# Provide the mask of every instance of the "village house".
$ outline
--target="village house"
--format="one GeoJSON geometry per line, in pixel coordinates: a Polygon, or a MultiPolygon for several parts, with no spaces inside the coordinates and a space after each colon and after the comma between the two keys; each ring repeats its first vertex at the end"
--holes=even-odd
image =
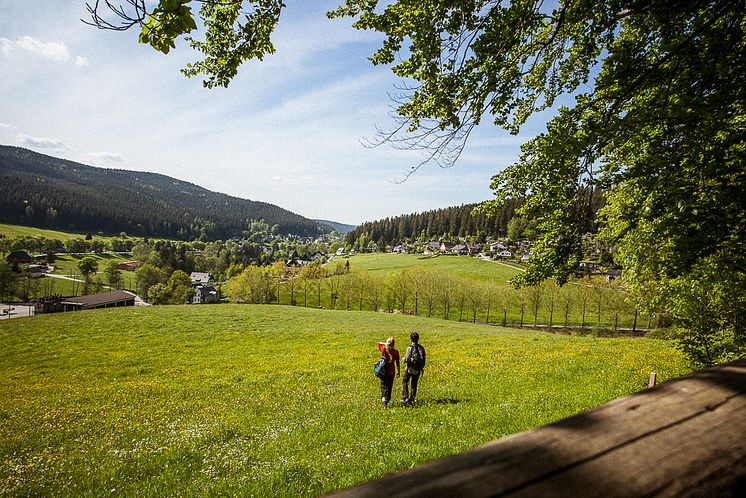
{"type": "Polygon", "coordinates": [[[597,272],[597,263],[590,261],[581,261],[578,268],[577,275],[579,277],[590,275],[597,272]]]}
{"type": "Polygon", "coordinates": [[[192,285],[207,284],[212,284],[213,282],[211,274],[207,272],[190,272],[190,278],[192,282],[192,285]]]}
{"type": "Polygon", "coordinates": [[[220,298],[217,289],[211,284],[207,284],[203,285],[202,284],[195,286],[191,304],[214,304],[219,303],[220,298]]]}
{"type": "Polygon", "coordinates": [[[469,254],[468,247],[464,245],[454,245],[454,246],[450,248],[449,252],[452,254],[457,255],[467,255],[469,254]]]}
{"type": "Polygon", "coordinates": [[[494,253],[508,249],[507,248],[507,247],[504,243],[497,241],[499,242],[494,242],[490,244],[490,251],[494,253]]]}
{"type": "Polygon", "coordinates": [[[304,259],[300,258],[292,258],[285,261],[285,266],[288,267],[293,267],[300,268],[309,264],[311,264],[311,261],[309,260],[304,259]]]}
{"type": "Polygon", "coordinates": [[[442,242],[439,247],[440,252],[443,253],[450,253],[455,246],[455,244],[448,242],[442,242]]]}
{"type": "Polygon", "coordinates": [[[193,304],[211,304],[218,303],[220,300],[219,291],[215,288],[211,273],[204,272],[191,272],[190,277],[194,291],[191,302],[193,304]]]}
{"type": "Polygon", "coordinates": [[[504,250],[501,250],[496,253],[496,257],[500,259],[508,259],[513,257],[513,256],[512,252],[506,249],[502,249],[504,250]]]}
{"type": "Polygon", "coordinates": [[[620,269],[608,269],[606,273],[606,278],[607,282],[611,282],[618,279],[622,280],[622,270],[620,269]]]}
{"type": "Polygon", "coordinates": [[[423,248],[423,253],[426,255],[432,255],[440,249],[440,243],[435,241],[431,241],[426,244],[423,248]]]}
{"type": "Polygon", "coordinates": [[[33,263],[33,259],[26,251],[20,250],[11,252],[5,259],[6,263],[11,267],[12,271],[18,272],[20,268],[20,265],[28,265],[33,263]]]}
{"type": "Polygon", "coordinates": [[[467,250],[469,255],[476,255],[481,252],[481,246],[469,244],[466,244],[467,250]]]}

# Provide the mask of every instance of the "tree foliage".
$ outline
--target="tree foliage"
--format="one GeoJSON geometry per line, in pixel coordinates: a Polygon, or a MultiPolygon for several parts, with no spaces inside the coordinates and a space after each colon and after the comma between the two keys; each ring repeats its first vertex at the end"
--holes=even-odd
{"type": "Polygon", "coordinates": [[[127,0],[129,10],[121,5],[104,0],[85,4],[92,18],[86,22],[100,28],[120,31],[136,26],[140,27],[139,41],[165,54],[175,47],[175,39],[184,36],[194,50],[200,52],[204,59],[188,65],[182,72],[189,77],[203,74],[206,78],[203,83],[205,87],[227,86],[237,73],[238,68],[244,61],[255,58],[261,60],[265,55],[275,53],[270,37],[278,22],[284,3],[279,0],[161,0],[149,9],[145,0],[127,0]],[[198,28],[191,4],[201,4],[198,15],[204,28],[204,40],[189,35],[198,28]]]}
{"type": "Polygon", "coordinates": [[[92,257],[88,256],[78,261],[77,266],[80,272],[84,277],[88,278],[98,270],[98,263],[96,259],[92,257]]]}
{"type": "Polygon", "coordinates": [[[117,261],[111,261],[106,264],[104,270],[104,274],[106,278],[107,282],[109,286],[115,289],[119,289],[122,287],[123,281],[122,271],[120,270],[119,265],[117,261]]]}
{"type": "MultiPolygon", "coordinates": [[[[374,63],[395,63],[394,73],[417,81],[398,109],[407,143],[424,146],[447,163],[456,158],[470,130],[488,114],[496,125],[515,133],[530,115],[553,106],[562,94],[573,95],[575,103],[559,109],[544,133],[523,145],[520,159],[493,178],[494,210],[509,198],[526,197],[520,212],[539,221],[540,238],[528,271],[518,280],[533,284],[553,275],[561,284],[573,275],[580,260],[582,236],[590,204],[583,192],[604,186],[609,189],[602,217],[605,238],[618,247],[618,257],[634,297],[647,296],[651,305],[663,307],[676,321],[705,337],[724,334],[742,343],[746,288],[746,213],[744,209],[746,121],[746,87],[740,81],[746,70],[746,5],[736,0],[673,2],[651,0],[587,2],[560,2],[551,8],[540,1],[499,2],[399,1],[381,8],[376,1],[348,0],[338,13],[356,17],[356,27],[381,31],[388,37],[373,59],[374,63]],[[708,294],[691,299],[698,289],[709,289],[708,294]]],[[[724,359],[711,354],[703,364],[724,359]]]]}

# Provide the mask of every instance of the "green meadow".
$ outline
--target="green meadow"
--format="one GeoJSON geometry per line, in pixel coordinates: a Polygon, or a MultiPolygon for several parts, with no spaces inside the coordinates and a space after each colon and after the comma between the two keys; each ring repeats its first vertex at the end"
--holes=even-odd
{"type": "MultiPolygon", "coordinates": [[[[373,275],[384,276],[393,272],[400,272],[406,269],[418,267],[452,273],[460,277],[476,282],[483,282],[504,283],[521,271],[511,266],[492,261],[485,261],[479,258],[464,256],[427,256],[420,254],[369,253],[371,254],[357,254],[347,258],[352,268],[357,271],[364,271],[373,275]]],[[[338,262],[345,259],[337,257],[338,262]]]]}
{"type": "MultiPolygon", "coordinates": [[[[0,235],[4,235],[9,238],[20,237],[44,237],[52,239],[56,239],[64,241],[74,239],[84,238],[87,233],[74,233],[26,226],[5,224],[0,224],[0,235]]],[[[104,239],[108,237],[104,236],[94,235],[92,236],[97,239],[104,239]]]]}
{"type": "Polygon", "coordinates": [[[315,496],[482,444],[488,441],[551,422],[644,388],[652,370],[664,381],[688,372],[684,358],[668,342],[645,339],[606,339],[570,336],[381,313],[310,309],[285,306],[223,305],[109,309],[40,316],[0,322],[0,496],[195,496],[218,495],[267,496],[315,496]],[[372,367],[379,354],[374,342],[394,335],[402,352],[411,330],[418,330],[429,357],[416,406],[383,408],[372,367]]]}
{"type": "Polygon", "coordinates": [[[76,234],[65,232],[44,229],[25,226],[4,224],[0,224],[0,235],[3,235],[9,238],[20,237],[45,237],[53,239],[58,239],[63,241],[76,238],[81,238],[85,236],[85,234],[76,234]]]}
{"type": "Polygon", "coordinates": [[[55,273],[66,275],[72,274],[80,276],[78,264],[83,257],[92,258],[98,263],[98,273],[102,272],[106,265],[111,261],[119,263],[131,260],[131,256],[114,253],[103,253],[99,254],[89,253],[84,254],[62,254],[56,255],[54,263],[55,269],[55,273]]]}

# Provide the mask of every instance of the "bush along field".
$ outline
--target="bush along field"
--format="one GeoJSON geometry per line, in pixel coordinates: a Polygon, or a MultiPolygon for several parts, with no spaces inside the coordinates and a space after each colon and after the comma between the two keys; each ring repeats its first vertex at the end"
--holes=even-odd
{"type": "Polygon", "coordinates": [[[0,495],[77,496],[162,496],[242,495],[247,496],[312,496],[349,486],[574,414],[645,387],[651,370],[663,381],[687,373],[686,361],[668,342],[644,339],[612,339],[570,336],[388,314],[272,306],[224,305],[109,309],[40,316],[0,322],[0,495]],[[379,385],[371,370],[379,355],[375,342],[393,335],[402,354],[412,330],[418,330],[429,357],[415,407],[398,405],[399,382],[395,382],[395,398],[388,410],[381,407],[379,385]]]}

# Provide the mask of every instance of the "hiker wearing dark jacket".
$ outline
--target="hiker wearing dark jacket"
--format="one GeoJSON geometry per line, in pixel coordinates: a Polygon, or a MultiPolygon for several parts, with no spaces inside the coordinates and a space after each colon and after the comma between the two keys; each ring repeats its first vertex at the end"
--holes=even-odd
{"type": "Polygon", "coordinates": [[[411,343],[407,349],[404,357],[405,371],[402,380],[402,404],[413,403],[416,397],[418,382],[424,368],[426,355],[424,347],[419,344],[419,334],[413,331],[410,335],[411,343]],[[411,396],[409,392],[409,383],[411,379],[411,396]]]}

